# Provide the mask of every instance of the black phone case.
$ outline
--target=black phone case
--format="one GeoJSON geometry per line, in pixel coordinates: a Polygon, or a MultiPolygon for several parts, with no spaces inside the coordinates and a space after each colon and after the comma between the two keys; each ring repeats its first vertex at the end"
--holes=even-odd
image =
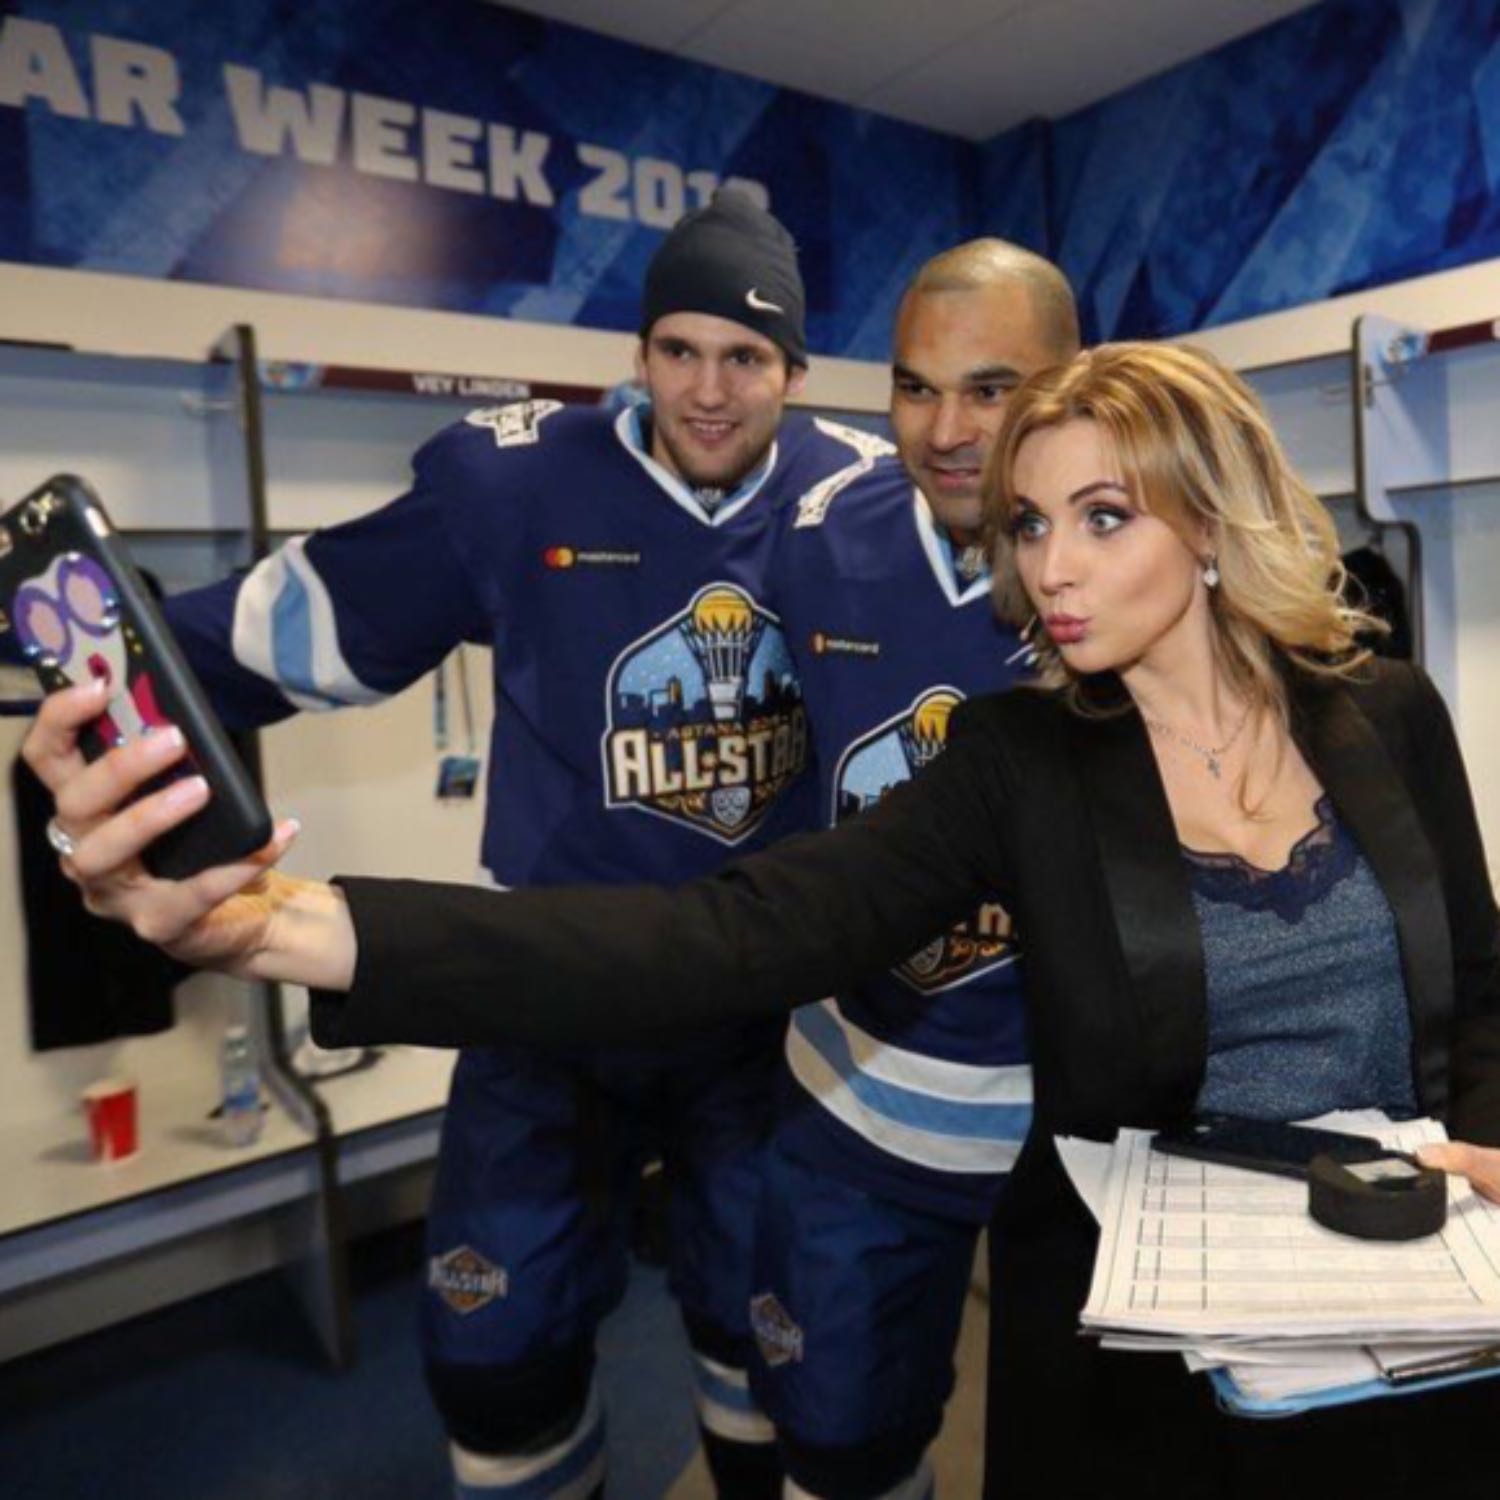
{"type": "Polygon", "coordinates": [[[1159,1132],[1152,1141],[1153,1149],[1166,1154],[1238,1167],[1301,1179],[1305,1178],[1313,1158],[1324,1154],[1340,1162],[1361,1162],[1392,1154],[1374,1138],[1297,1125],[1212,1114],[1197,1117],[1177,1131],[1159,1132]]]}
{"type": "Polygon", "coordinates": [[[168,773],[143,789],[142,795],[196,771],[208,780],[212,797],[198,814],[161,837],[144,854],[147,867],[160,876],[179,879],[240,858],[263,846],[271,836],[272,820],[259,793],[215,715],[95,493],[83,479],[58,474],[0,516],[0,621],[49,693],[96,676],[107,676],[112,690],[107,711],[79,736],[84,757],[95,760],[112,747],[166,724],[176,724],[187,738],[188,754],[168,773]]]}

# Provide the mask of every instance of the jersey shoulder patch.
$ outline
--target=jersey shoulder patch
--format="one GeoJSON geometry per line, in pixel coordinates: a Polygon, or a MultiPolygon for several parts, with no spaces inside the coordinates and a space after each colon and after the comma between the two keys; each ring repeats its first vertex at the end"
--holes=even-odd
{"type": "Polygon", "coordinates": [[[823,417],[815,417],[814,424],[823,435],[852,448],[860,460],[869,462],[878,457],[893,454],[896,450],[891,442],[877,434],[823,417]]]}
{"type": "Polygon", "coordinates": [[[822,524],[833,501],[858,479],[872,471],[880,460],[891,458],[897,451],[892,443],[876,434],[822,417],[815,417],[814,426],[823,436],[851,448],[857,456],[855,461],[826,476],[804,493],[798,502],[793,528],[815,527],[822,524]]]}
{"type": "Polygon", "coordinates": [[[563,402],[548,399],[523,401],[475,410],[464,417],[466,423],[491,430],[497,448],[521,447],[536,444],[540,439],[540,428],[545,419],[562,409],[563,402]]]}
{"type": "Polygon", "coordinates": [[[871,471],[870,463],[861,460],[833,473],[812,487],[799,499],[793,524],[794,529],[817,527],[823,524],[834,501],[856,481],[871,471]]]}
{"type": "Polygon", "coordinates": [[[882,516],[888,515],[891,505],[908,503],[912,487],[911,480],[897,459],[890,454],[882,453],[865,457],[832,473],[807,490],[798,500],[792,529],[820,527],[826,521],[836,500],[857,490],[861,509],[868,505],[878,505],[882,516]]]}

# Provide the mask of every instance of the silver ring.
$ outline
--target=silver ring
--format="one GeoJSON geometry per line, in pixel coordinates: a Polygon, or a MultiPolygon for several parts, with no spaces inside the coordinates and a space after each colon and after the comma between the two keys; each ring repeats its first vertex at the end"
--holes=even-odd
{"type": "Polygon", "coordinates": [[[46,823],[45,834],[49,844],[61,857],[72,857],[76,851],[76,842],[59,824],[57,818],[53,817],[46,823]]]}

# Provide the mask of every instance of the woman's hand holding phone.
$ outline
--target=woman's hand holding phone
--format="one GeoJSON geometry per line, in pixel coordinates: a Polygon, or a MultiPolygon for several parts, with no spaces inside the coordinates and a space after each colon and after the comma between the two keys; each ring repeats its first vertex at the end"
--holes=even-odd
{"type": "Polygon", "coordinates": [[[140,861],[144,848],[201,809],[211,793],[202,776],[183,778],[126,805],[133,793],[181,759],[186,749],[181,735],[170,728],[156,730],[89,763],[78,746],[79,734],[98,716],[105,688],[95,682],[48,695],[22,748],[23,757],[57,800],[59,826],[73,845],[62,866],[83,892],[89,910],[122,923],[184,962],[249,978],[288,980],[324,988],[347,988],[353,973],[356,941],[340,894],[332,887],[283,875],[273,868],[298,833],[295,820],[277,822],[270,843],[240,862],[208,869],[183,881],[157,878],[140,861]]]}

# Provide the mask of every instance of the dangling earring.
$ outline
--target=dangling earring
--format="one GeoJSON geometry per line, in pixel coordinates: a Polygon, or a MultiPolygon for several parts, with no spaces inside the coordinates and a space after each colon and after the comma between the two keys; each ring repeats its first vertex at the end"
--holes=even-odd
{"type": "Polygon", "coordinates": [[[1038,617],[1034,612],[1019,633],[1020,640],[1029,644],[1033,633],[1038,623],[1038,617]]]}
{"type": "Polygon", "coordinates": [[[1217,564],[1216,554],[1210,553],[1203,569],[1202,576],[1205,587],[1211,590],[1217,589],[1220,582],[1220,574],[1217,564]]]}

